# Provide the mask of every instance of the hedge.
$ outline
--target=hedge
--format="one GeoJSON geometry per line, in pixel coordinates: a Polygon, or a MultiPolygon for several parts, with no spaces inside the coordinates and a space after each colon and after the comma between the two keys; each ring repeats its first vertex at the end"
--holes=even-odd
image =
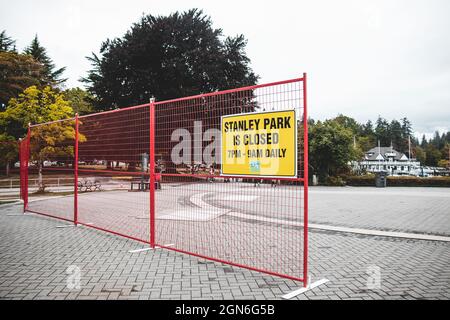
{"type": "MultiPolygon", "coordinates": [[[[402,176],[387,176],[387,187],[391,186],[418,187],[450,187],[450,177],[424,177],[402,176]]],[[[345,177],[346,185],[351,186],[375,186],[375,175],[366,175],[364,176],[349,176],[345,177]]]]}

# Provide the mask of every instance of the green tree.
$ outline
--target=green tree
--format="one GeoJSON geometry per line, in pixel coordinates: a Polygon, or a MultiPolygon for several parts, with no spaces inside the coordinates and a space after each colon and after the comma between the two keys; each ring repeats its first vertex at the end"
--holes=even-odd
{"type": "MultiPolygon", "coordinates": [[[[450,143],[446,141],[446,145],[441,149],[441,159],[438,163],[438,166],[443,167],[450,167],[450,143]]],[[[444,139],[446,139],[446,137],[450,137],[449,133],[448,132],[444,135],[444,139]]]]}
{"type": "Polygon", "coordinates": [[[73,88],[65,90],[64,93],[65,98],[69,101],[70,105],[75,113],[78,113],[79,115],[83,115],[91,113],[95,110],[93,106],[92,101],[94,101],[94,97],[86,91],[82,89],[77,87],[78,88],[73,88]]]}
{"type": "Polygon", "coordinates": [[[364,152],[368,151],[376,145],[376,142],[373,136],[358,136],[356,142],[357,146],[364,152]]]}
{"type": "Polygon", "coordinates": [[[361,125],[354,119],[350,117],[340,114],[333,120],[345,128],[349,129],[354,133],[352,134],[357,135],[361,134],[361,133],[363,129],[361,125]]]}
{"type": "Polygon", "coordinates": [[[11,163],[15,162],[17,160],[18,156],[18,146],[17,142],[14,138],[10,136],[5,133],[1,133],[0,136],[0,166],[5,166],[6,177],[7,176],[9,176],[11,163]]]}
{"type": "Polygon", "coordinates": [[[28,127],[28,123],[35,124],[69,118],[73,116],[74,114],[69,102],[65,99],[63,94],[57,93],[48,86],[41,90],[35,86],[31,86],[25,90],[18,98],[11,98],[5,111],[0,113],[0,127],[3,132],[7,133],[17,139],[24,136],[28,127]]]}
{"type": "MultiPolygon", "coordinates": [[[[44,192],[46,187],[43,182],[42,171],[44,162],[54,159],[67,159],[69,162],[74,156],[75,126],[74,120],[63,122],[56,122],[32,128],[30,140],[33,142],[30,145],[30,161],[36,163],[38,168],[38,184],[39,188],[38,192],[44,192]]],[[[79,134],[78,139],[79,143],[85,142],[86,138],[83,134],[79,134]]]]}
{"type": "Polygon", "coordinates": [[[407,138],[411,136],[413,132],[412,127],[412,125],[410,121],[405,117],[401,119],[402,124],[401,126],[402,130],[402,134],[403,138],[407,138]]]}
{"type": "Polygon", "coordinates": [[[403,153],[407,152],[408,146],[407,141],[403,135],[402,130],[402,126],[400,122],[394,119],[390,123],[389,127],[390,139],[390,145],[392,144],[393,148],[403,153]]]}
{"type": "Polygon", "coordinates": [[[17,42],[6,35],[6,30],[3,30],[0,34],[0,52],[4,51],[9,52],[16,52],[15,42],[17,42]]]}
{"type": "Polygon", "coordinates": [[[441,153],[437,147],[436,149],[436,146],[430,143],[425,148],[426,156],[425,165],[432,166],[437,166],[439,161],[440,159],[441,161],[441,153]]]}
{"type": "Polygon", "coordinates": [[[328,120],[323,123],[319,121],[310,128],[309,135],[310,147],[309,145],[310,157],[310,162],[313,168],[313,172],[317,173],[322,180],[329,176],[334,176],[348,172],[349,168],[349,162],[360,158],[361,154],[361,150],[353,148],[353,132],[349,129],[344,127],[336,121],[328,120]]]}
{"type": "Polygon", "coordinates": [[[258,78],[249,67],[250,60],[245,53],[246,40],[242,35],[222,40],[222,30],[213,28],[211,19],[200,10],[193,9],[182,13],[177,12],[168,16],[158,16],[146,15],[127,32],[123,37],[105,41],[101,46],[100,57],[94,54],[89,58],[93,67],[83,81],[88,85],[88,91],[99,99],[97,109],[112,109],[146,102],[152,97],[162,100],[235,87],[255,84],[258,78]]]}
{"type": "Polygon", "coordinates": [[[16,97],[28,87],[35,85],[39,85],[43,74],[43,69],[42,65],[34,60],[31,56],[19,54],[12,52],[2,51],[4,52],[0,52],[0,111],[4,111],[9,100],[12,98],[16,97]]]}
{"type": "Polygon", "coordinates": [[[420,145],[422,148],[425,148],[428,142],[427,141],[425,134],[423,134],[422,137],[420,145]]]}
{"type": "Polygon", "coordinates": [[[426,153],[422,147],[420,146],[415,146],[415,148],[413,150],[413,154],[414,154],[416,159],[423,165],[426,163],[426,153]]]}
{"type": "MultiPolygon", "coordinates": [[[[10,100],[5,111],[0,113],[0,128],[7,134],[15,139],[25,136],[29,123],[34,124],[72,118],[74,114],[69,102],[65,99],[63,94],[55,92],[49,86],[45,87],[41,90],[35,86],[31,86],[16,98],[10,100]]],[[[39,191],[44,191],[45,189],[42,178],[42,169],[44,160],[49,160],[53,157],[73,157],[73,141],[75,137],[74,120],[71,121],[61,122],[35,127],[31,130],[30,160],[35,162],[38,166],[39,178],[39,191]]],[[[87,139],[80,134],[79,141],[83,143],[87,139]]]]}
{"type": "Polygon", "coordinates": [[[439,159],[438,166],[439,167],[445,168],[449,167],[449,160],[445,159],[441,159],[440,161],[439,159]]]}
{"type": "Polygon", "coordinates": [[[61,77],[66,68],[64,67],[60,68],[56,68],[56,67],[52,60],[48,55],[47,51],[40,43],[36,34],[29,47],[25,48],[24,53],[32,56],[34,59],[42,64],[44,69],[43,77],[40,82],[44,85],[49,85],[55,87],[62,85],[67,79],[61,77]]]}
{"type": "Polygon", "coordinates": [[[391,133],[390,126],[386,119],[383,118],[379,116],[376,122],[375,132],[376,136],[376,139],[380,141],[381,146],[390,146],[391,140],[391,133]]]}

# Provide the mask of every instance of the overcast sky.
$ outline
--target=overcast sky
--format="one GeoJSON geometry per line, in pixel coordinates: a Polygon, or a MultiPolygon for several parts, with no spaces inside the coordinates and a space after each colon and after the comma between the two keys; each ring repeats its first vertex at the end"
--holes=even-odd
{"type": "Polygon", "coordinates": [[[353,117],[359,121],[376,120],[378,114],[388,119],[407,117],[412,121],[416,134],[431,133],[435,130],[445,131],[450,130],[450,0],[390,0],[288,1],[280,0],[238,1],[134,0],[126,1],[104,0],[74,0],[70,1],[52,0],[0,0],[0,30],[6,29],[8,35],[17,40],[17,46],[21,51],[36,34],[57,66],[67,66],[68,87],[83,86],[78,81],[90,67],[85,57],[93,51],[98,52],[101,42],[108,38],[121,37],[133,22],[137,22],[143,14],[163,15],[196,7],[202,9],[211,16],[215,27],[223,29],[224,35],[244,34],[248,41],[247,53],[251,60],[253,70],[261,77],[260,83],[282,80],[299,76],[304,72],[308,73],[309,104],[311,117],[318,119],[331,118],[340,113],[353,117]]]}

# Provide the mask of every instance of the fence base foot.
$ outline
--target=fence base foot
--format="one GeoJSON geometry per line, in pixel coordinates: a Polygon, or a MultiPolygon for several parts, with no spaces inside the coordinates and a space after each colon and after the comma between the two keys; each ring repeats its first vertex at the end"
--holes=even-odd
{"type": "MultiPolygon", "coordinates": [[[[160,249],[161,247],[159,246],[155,246],[154,248],[150,247],[143,248],[139,249],[130,250],[129,253],[134,253],[146,251],[156,249],[160,249]]],[[[167,247],[174,246],[174,244],[166,244],[162,246],[163,247],[167,247]]]]}
{"type": "Polygon", "coordinates": [[[290,299],[296,296],[304,293],[318,286],[326,283],[330,281],[327,279],[323,279],[310,284],[308,284],[308,286],[304,288],[299,289],[289,293],[282,296],[283,299],[290,299]]]}

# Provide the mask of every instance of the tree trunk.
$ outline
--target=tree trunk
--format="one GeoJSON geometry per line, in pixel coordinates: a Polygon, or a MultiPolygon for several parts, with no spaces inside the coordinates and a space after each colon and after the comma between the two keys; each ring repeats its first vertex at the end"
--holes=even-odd
{"type": "Polygon", "coordinates": [[[10,173],[10,163],[9,159],[6,163],[6,176],[9,177],[10,173]]]}
{"type": "Polygon", "coordinates": [[[42,168],[43,165],[41,161],[39,161],[38,166],[38,192],[43,192],[45,191],[45,187],[43,183],[42,168]]]}

